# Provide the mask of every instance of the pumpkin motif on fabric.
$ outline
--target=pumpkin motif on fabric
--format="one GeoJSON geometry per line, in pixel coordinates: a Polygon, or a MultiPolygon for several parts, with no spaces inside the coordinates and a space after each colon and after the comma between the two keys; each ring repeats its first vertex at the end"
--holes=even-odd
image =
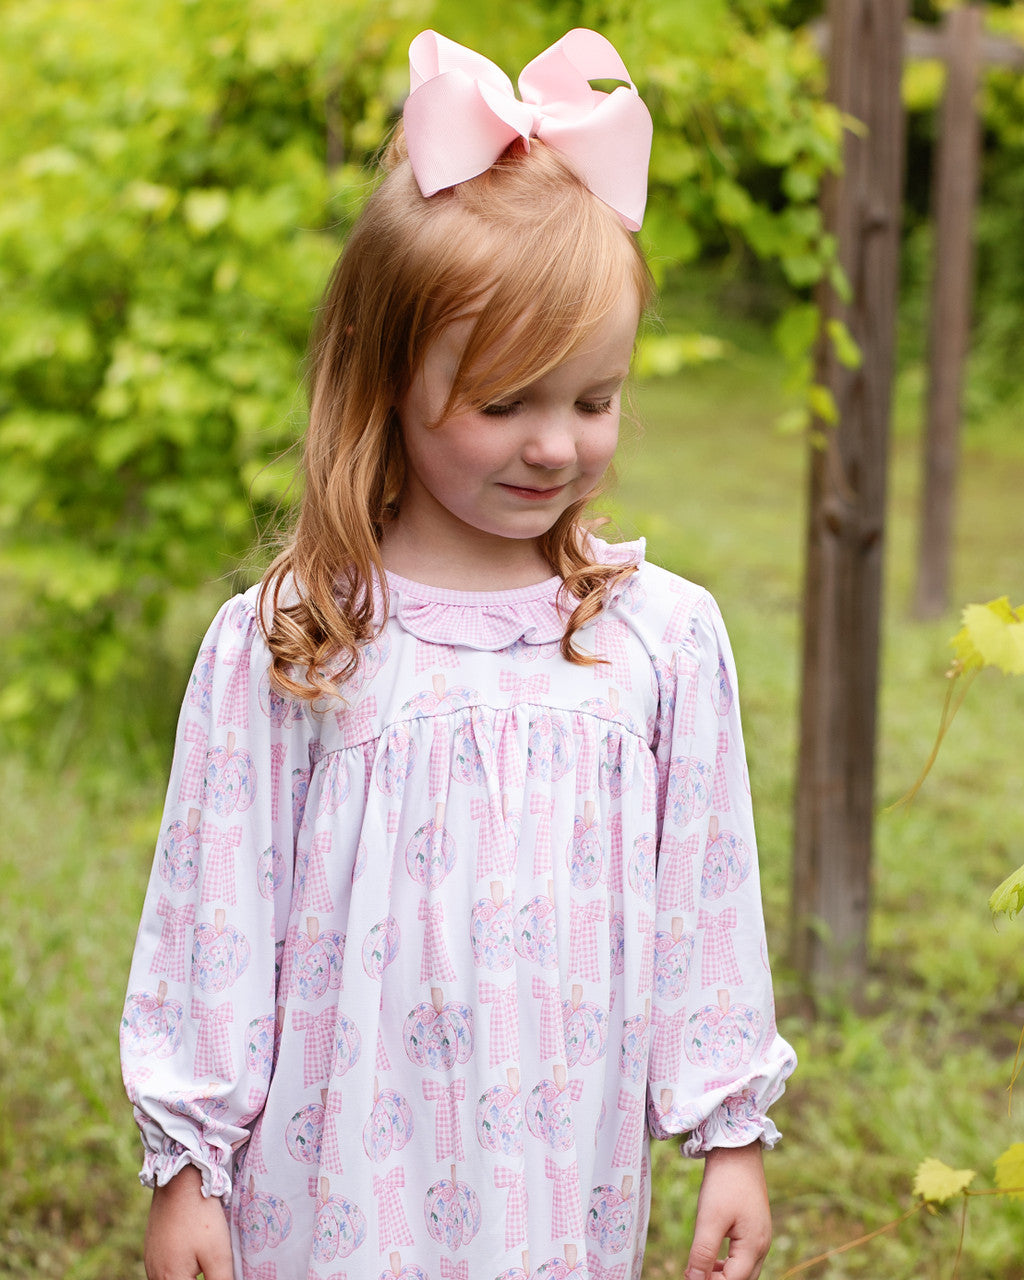
{"type": "Polygon", "coordinates": [[[213,994],[223,991],[233,984],[247,969],[251,953],[248,940],[240,930],[226,921],[226,911],[217,909],[213,923],[206,922],[196,926],[193,940],[191,975],[192,980],[204,993],[213,994]]]}
{"type": "Polygon", "coordinates": [[[208,646],[201,649],[190,677],[186,698],[187,703],[204,714],[210,711],[212,703],[212,692],[214,671],[216,663],[217,651],[216,646],[208,646]]]}
{"type": "Polygon", "coordinates": [[[403,1149],[411,1139],[414,1126],[413,1115],[407,1099],[394,1088],[388,1087],[380,1090],[378,1078],[374,1078],[374,1100],[370,1115],[363,1129],[363,1146],[368,1156],[377,1163],[386,1159],[395,1151],[403,1149]]]}
{"type": "Polygon", "coordinates": [[[555,1256],[542,1262],[532,1274],[529,1280],[590,1280],[590,1271],[584,1260],[579,1262],[577,1247],[571,1243],[565,1245],[562,1257],[555,1256]]]}
{"type": "Polygon", "coordinates": [[[162,839],[158,856],[158,873],[172,891],[183,892],[193,887],[198,879],[201,854],[199,834],[202,812],[195,807],[188,810],[188,823],[177,820],[169,824],[162,839]]]}
{"type": "Polygon", "coordinates": [[[225,817],[235,812],[245,812],[254,802],[257,780],[255,765],[249,752],[236,746],[236,735],[229,731],[225,747],[218,747],[208,752],[201,792],[202,805],[210,808],[220,817],[225,817]]]}
{"type": "Polygon", "coordinates": [[[572,733],[565,720],[556,715],[545,712],[531,720],[528,738],[527,759],[527,777],[547,782],[559,780],[569,772],[574,762],[574,753],[572,733]]]}
{"type": "Polygon", "coordinates": [[[650,1011],[651,1002],[647,999],[643,1013],[632,1016],[624,1021],[620,1050],[619,1075],[637,1085],[643,1080],[646,1072],[649,1047],[650,1011]]]}
{"type": "Polygon", "coordinates": [[[331,1067],[331,1076],[343,1076],[356,1065],[361,1055],[362,1037],[358,1027],[351,1017],[339,1010],[335,1024],[334,1037],[334,1052],[331,1067]]]}
{"type": "Polygon", "coordinates": [[[620,975],[624,972],[625,964],[624,946],[625,934],[624,914],[622,910],[616,910],[612,912],[609,925],[610,969],[611,975],[620,975]]]}
{"type": "Polygon", "coordinates": [[[389,1268],[379,1274],[378,1280],[431,1280],[427,1273],[419,1266],[413,1263],[403,1264],[399,1252],[392,1252],[389,1256],[389,1268]]]}
{"type": "Polygon", "coordinates": [[[258,682],[257,695],[260,709],[275,729],[288,729],[305,718],[301,702],[282,695],[270,684],[269,669],[263,673],[258,682]]]}
{"type": "Polygon", "coordinates": [[[343,685],[343,694],[347,701],[371,682],[388,660],[391,652],[391,639],[387,632],[383,632],[360,646],[358,664],[354,673],[343,685]]]}
{"type": "Polygon", "coordinates": [[[636,1204],[632,1191],[633,1177],[625,1176],[620,1187],[605,1184],[594,1187],[587,1213],[587,1235],[597,1243],[603,1251],[614,1254],[622,1253],[630,1244],[634,1235],[636,1204]]]}
{"type": "Polygon", "coordinates": [[[571,999],[563,1002],[563,1015],[566,1057],[569,1068],[576,1065],[589,1066],[605,1055],[609,1016],[608,1011],[593,1001],[583,1000],[583,987],[577,984],[572,987],[571,999]]]}
{"type": "Polygon", "coordinates": [[[315,1261],[321,1264],[333,1262],[337,1257],[348,1257],[365,1242],[366,1234],[366,1218],[359,1206],[344,1195],[330,1193],[329,1180],[325,1177],[311,1180],[311,1189],[316,1196],[317,1204],[313,1233],[312,1254],[315,1261]]]}
{"type": "Polygon", "coordinates": [[[677,1105],[674,1100],[674,1091],[670,1088],[662,1088],[657,1102],[652,1096],[648,1101],[648,1118],[652,1133],[666,1132],[670,1134],[683,1133],[690,1133],[699,1127],[702,1119],[700,1112],[694,1105],[689,1103],[677,1105]]]}
{"type": "Polygon", "coordinates": [[[376,785],[383,794],[400,800],[404,794],[405,786],[415,767],[417,755],[416,742],[404,726],[390,726],[382,738],[375,773],[376,785]]]}
{"type": "Polygon", "coordinates": [[[284,858],[276,843],[272,843],[258,858],[256,871],[257,887],[261,897],[269,901],[284,882],[286,874],[286,866],[284,858]]]}
{"type": "Polygon", "coordinates": [[[531,1280],[531,1274],[529,1260],[529,1251],[524,1251],[522,1255],[522,1265],[515,1265],[501,1272],[494,1280],[531,1280]]]}
{"type": "Polygon", "coordinates": [[[721,989],[718,993],[718,1004],[705,1006],[692,1015],[687,1025],[684,1041],[684,1050],[688,1059],[696,1065],[721,1073],[730,1072],[751,1061],[763,1031],[764,1019],[756,1009],[745,1004],[731,1004],[729,990],[721,989]]]}
{"type": "Polygon", "coordinates": [[[599,827],[595,820],[596,806],[593,801],[587,801],[584,806],[584,814],[575,816],[572,836],[567,852],[571,883],[578,889],[588,889],[605,879],[605,855],[599,827]]]}
{"type": "Polygon", "coordinates": [[[701,897],[706,900],[718,900],[727,892],[732,892],[739,888],[750,872],[753,860],[750,848],[739,836],[730,831],[720,829],[717,816],[713,816],[710,820],[700,889],[701,897]]]}
{"type": "Polygon", "coordinates": [[[310,770],[300,768],[293,771],[291,791],[292,797],[292,811],[293,829],[298,830],[303,819],[310,779],[310,770]]]}
{"type": "Polygon", "coordinates": [[[301,1163],[316,1166],[320,1166],[325,1118],[325,1107],[322,1101],[304,1106],[292,1116],[285,1129],[285,1146],[291,1158],[301,1163]]]}
{"type": "Polygon", "coordinates": [[[400,949],[401,935],[398,923],[394,916],[389,915],[370,928],[362,946],[362,962],[365,971],[370,978],[380,981],[385,970],[396,958],[400,949]]]}
{"type": "Polygon", "coordinates": [[[673,823],[681,827],[706,813],[710,806],[713,783],[713,769],[709,763],[694,757],[673,757],[670,762],[666,795],[666,810],[673,823]]]}
{"type": "Polygon", "coordinates": [[[444,826],[444,802],[437,802],[434,818],[423,824],[416,830],[405,851],[405,860],[408,873],[415,882],[431,889],[438,888],[456,864],[456,848],[454,840],[444,826]]]}
{"type": "Polygon", "coordinates": [[[318,917],[307,917],[306,931],[297,933],[292,947],[290,991],[303,1000],[317,999],[330,990],[341,989],[345,943],[345,935],[335,930],[320,930],[318,917]]]}
{"type": "Polygon", "coordinates": [[[474,903],[471,914],[470,937],[474,963],[478,967],[484,967],[493,972],[504,972],[512,966],[515,957],[513,899],[505,896],[502,881],[495,881],[490,884],[491,898],[483,898],[474,903]]]}
{"type": "Polygon", "coordinates": [[[671,922],[671,932],[657,930],[654,941],[654,976],[655,992],[659,997],[671,1001],[680,999],[686,992],[690,968],[695,948],[695,935],[691,932],[684,932],[684,919],[675,916],[671,922]]]}
{"type": "Polygon", "coordinates": [[[459,718],[455,726],[452,746],[450,771],[453,779],[467,785],[479,787],[484,786],[489,775],[493,774],[494,762],[493,746],[489,738],[486,723],[477,707],[466,710],[459,718]]]}
{"type": "Polygon", "coordinates": [[[524,1105],[520,1087],[520,1074],[517,1068],[508,1068],[506,1077],[507,1083],[492,1086],[481,1095],[475,1113],[476,1134],[481,1147],[486,1151],[507,1156],[524,1154],[524,1105]]]}
{"type": "Polygon", "coordinates": [[[730,714],[733,704],[733,691],[728,671],[725,663],[724,656],[720,654],[719,657],[717,673],[712,685],[712,701],[717,714],[723,718],[730,714]]]}
{"type": "Polygon", "coordinates": [[[403,1042],[410,1061],[419,1066],[426,1066],[436,1070],[449,1070],[456,1062],[464,1063],[472,1056],[474,1039],[473,1013],[470,1007],[457,1001],[445,1002],[442,988],[431,988],[431,1001],[418,1004],[409,1014],[403,1027],[403,1042]]]}
{"type": "Polygon", "coordinates": [[[345,752],[333,751],[328,753],[322,767],[322,773],[317,812],[318,817],[336,814],[348,799],[351,792],[351,784],[345,752]]]}
{"type": "Polygon", "coordinates": [[[656,839],[653,833],[642,833],[635,838],[628,868],[628,883],[641,900],[646,903],[651,903],[654,899],[656,872],[656,839]]]}
{"type": "Polygon", "coordinates": [[[428,1233],[433,1240],[453,1252],[472,1241],[480,1229],[482,1218],[480,1201],[474,1190],[466,1183],[456,1178],[456,1166],[452,1165],[449,1178],[441,1179],[429,1187],[424,1200],[424,1216],[428,1233]]]}
{"type": "Polygon", "coordinates": [[[138,1054],[160,1058],[170,1058],[181,1045],[184,1010],[180,1001],[167,998],[168,985],[161,980],[156,993],[143,991],[131,995],[127,998],[120,1028],[120,1039],[123,1050],[130,1055],[138,1054]]]}
{"type": "Polygon", "coordinates": [[[245,1061],[247,1069],[254,1075],[266,1080],[270,1080],[275,1053],[275,1038],[276,1028],[274,1016],[270,1014],[265,1014],[251,1021],[247,1027],[245,1047],[245,1061]]]}
{"type": "Polygon", "coordinates": [[[518,911],[515,921],[515,948],[517,953],[525,959],[535,963],[546,969],[556,968],[558,963],[557,925],[553,895],[553,883],[548,881],[548,895],[539,894],[533,897],[518,911]]]}
{"type": "Polygon", "coordinates": [[[237,1223],[243,1246],[247,1253],[252,1254],[279,1247],[288,1237],[292,1229],[292,1217],[290,1209],[286,1201],[269,1192],[255,1192],[254,1181],[250,1178],[247,1186],[243,1186],[238,1195],[237,1204],[237,1223]]]}
{"type": "Polygon", "coordinates": [[[552,1073],[553,1078],[541,1080],[530,1093],[525,1106],[526,1123],[531,1133],[546,1144],[552,1151],[563,1152],[570,1150],[575,1142],[575,1131],[573,1105],[582,1096],[583,1084],[579,1079],[567,1080],[566,1066],[560,1063],[554,1066],[552,1073]]]}

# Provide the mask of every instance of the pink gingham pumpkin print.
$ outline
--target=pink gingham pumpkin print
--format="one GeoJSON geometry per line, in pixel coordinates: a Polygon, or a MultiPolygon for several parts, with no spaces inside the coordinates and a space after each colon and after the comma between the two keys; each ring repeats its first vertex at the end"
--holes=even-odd
{"type": "Polygon", "coordinates": [[[557,968],[558,960],[556,918],[553,897],[553,882],[548,882],[548,893],[535,895],[517,912],[515,920],[515,949],[519,955],[545,969],[557,968]]]}
{"type": "Polygon", "coordinates": [[[396,958],[399,952],[401,941],[401,931],[397,919],[391,914],[379,921],[368,931],[362,947],[362,961],[364,970],[368,976],[378,981],[382,979],[385,970],[396,958]]]}
{"type": "Polygon", "coordinates": [[[431,889],[438,888],[455,866],[456,856],[455,841],[444,825],[445,803],[437,802],[434,817],[423,824],[416,830],[405,851],[406,868],[410,877],[417,883],[431,889]]]}
{"type": "Polygon", "coordinates": [[[321,1152],[325,1119],[325,1106],[321,1100],[305,1106],[295,1113],[288,1122],[285,1132],[285,1146],[292,1159],[301,1163],[318,1167],[321,1162],[321,1152]]]}
{"type": "Polygon", "coordinates": [[[563,1013],[567,1066],[571,1067],[576,1065],[589,1066],[605,1055],[609,1020],[609,1012],[593,1000],[583,1000],[583,986],[578,984],[573,986],[570,1000],[563,1001],[563,1013]]]}
{"type": "Polygon", "coordinates": [[[531,719],[527,752],[527,777],[546,782],[556,782],[567,775],[573,764],[575,757],[572,734],[564,719],[559,716],[544,712],[531,719]]]}
{"type": "Polygon", "coordinates": [[[571,883],[578,889],[589,889],[605,878],[605,852],[601,829],[596,820],[596,806],[593,801],[587,801],[582,815],[577,814],[574,818],[573,833],[567,852],[571,883]]]}
{"type": "Polygon", "coordinates": [[[543,1261],[531,1275],[530,1280],[590,1280],[590,1273],[585,1261],[579,1259],[577,1247],[573,1244],[565,1244],[562,1256],[554,1256],[543,1261]]]}
{"type": "Polygon", "coordinates": [[[263,898],[272,900],[275,892],[284,882],[286,871],[284,856],[274,842],[261,853],[257,863],[256,875],[258,891],[263,898]]]}
{"type": "Polygon", "coordinates": [[[251,1020],[246,1030],[245,1059],[246,1067],[254,1075],[266,1080],[270,1080],[275,1053],[275,1017],[271,1014],[266,1014],[251,1020]]]}
{"type": "Polygon", "coordinates": [[[565,1152],[572,1148],[576,1140],[573,1105],[582,1095],[582,1084],[578,1079],[568,1080],[565,1066],[557,1063],[552,1070],[552,1078],[544,1078],[532,1089],[525,1106],[526,1121],[530,1132],[554,1152],[565,1152]]]}
{"type": "Polygon", "coordinates": [[[660,930],[656,932],[654,942],[654,974],[655,990],[658,996],[669,1001],[676,1001],[683,997],[688,987],[690,968],[694,952],[696,939],[694,933],[684,931],[684,920],[680,917],[672,917],[670,931],[660,930]]]}
{"type": "Polygon", "coordinates": [[[399,1252],[392,1252],[389,1256],[389,1267],[379,1274],[378,1280],[431,1280],[426,1271],[415,1263],[403,1263],[399,1252]]]}
{"type": "Polygon", "coordinates": [[[683,826],[706,813],[710,805],[713,782],[713,770],[711,765],[704,760],[692,757],[673,757],[669,766],[666,805],[667,814],[676,825],[683,826]]]}

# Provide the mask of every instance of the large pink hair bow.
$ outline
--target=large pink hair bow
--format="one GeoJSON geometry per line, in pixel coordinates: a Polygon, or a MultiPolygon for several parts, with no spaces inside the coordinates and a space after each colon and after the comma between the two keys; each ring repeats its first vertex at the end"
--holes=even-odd
{"type": "Polygon", "coordinates": [[[565,155],[592,192],[616,211],[630,231],[639,230],[646,201],[647,173],[652,135],[651,117],[616,50],[606,38],[592,30],[577,27],[529,63],[519,77],[520,101],[508,77],[490,60],[430,30],[419,33],[410,46],[411,90],[403,111],[408,154],[420,191],[427,197],[486,171],[514,139],[536,137],[565,155]],[[591,88],[590,79],[615,79],[627,82],[608,94],[591,88]]]}

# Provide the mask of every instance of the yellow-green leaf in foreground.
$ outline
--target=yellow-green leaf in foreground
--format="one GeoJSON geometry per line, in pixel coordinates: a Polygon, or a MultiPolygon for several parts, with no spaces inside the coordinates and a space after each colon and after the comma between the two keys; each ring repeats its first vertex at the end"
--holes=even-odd
{"type": "Polygon", "coordinates": [[[976,1175],[974,1170],[955,1170],[936,1158],[927,1158],[918,1166],[914,1184],[914,1193],[927,1202],[944,1202],[965,1191],[976,1175]]]}
{"type": "Polygon", "coordinates": [[[1024,606],[1016,609],[1010,606],[1008,598],[1004,596],[984,604],[970,604],[962,611],[963,627],[951,640],[960,666],[964,671],[992,665],[1007,674],[1024,674],[1024,606]]]}
{"type": "Polygon", "coordinates": [[[989,909],[995,914],[1005,914],[1011,920],[1024,909],[1024,864],[1009,875],[995,890],[989,898],[989,909]]]}
{"type": "Polygon", "coordinates": [[[1024,1198],[1024,1152],[1024,1143],[1014,1143],[995,1161],[995,1178],[997,1186],[1002,1190],[1014,1193],[1020,1198],[1024,1198]]]}

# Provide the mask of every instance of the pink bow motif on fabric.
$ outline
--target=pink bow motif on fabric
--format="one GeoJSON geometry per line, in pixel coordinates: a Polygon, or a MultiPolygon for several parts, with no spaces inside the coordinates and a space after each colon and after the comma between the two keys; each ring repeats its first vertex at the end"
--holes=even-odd
{"type": "Polygon", "coordinates": [[[410,46],[410,93],[403,112],[409,160],[421,192],[426,197],[485,172],[517,137],[528,148],[533,136],[565,155],[592,193],[614,209],[629,230],[639,231],[646,202],[647,173],[653,128],[651,117],[616,50],[604,36],[585,28],[575,28],[529,63],[518,78],[521,101],[507,76],[487,58],[430,30],[419,33],[410,46]],[[603,79],[623,80],[610,94],[592,88],[588,81],[603,79]]]}

